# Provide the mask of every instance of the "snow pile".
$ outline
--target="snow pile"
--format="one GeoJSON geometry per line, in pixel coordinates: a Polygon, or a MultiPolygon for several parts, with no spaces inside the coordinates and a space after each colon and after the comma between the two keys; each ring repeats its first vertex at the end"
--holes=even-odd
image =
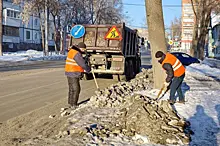
{"type": "Polygon", "coordinates": [[[188,65],[187,70],[190,72],[192,72],[192,74],[197,74],[197,73],[213,78],[215,80],[220,81],[220,70],[216,68],[213,68],[207,65],[203,64],[193,64],[189,66],[188,65]]]}
{"type": "MultiPolygon", "coordinates": [[[[162,101],[158,102],[157,100],[148,98],[149,97],[134,94],[134,91],[146,90],[150,90],[152,86],[152,70],[143,70],[137,77],[129,82],[120,82],[109,87],[101,91],[96,92],[96,96],[93,96],[88,103],[72,113],[67,126],[64,131],[60,131],[56,138],[64,139],[69,135],[82,135],[87,144],[96,144],[100,145],[109,144],[115,144],[111,139],[118,139],[118,142],[127,142],[126,146],[128,143],[141,144],[147,143],[164,144],[189,144],[190,136],[189,123],[179,117],[173,110],[167,101],[162,101]]],[[[66,116],[67,111],[63,111],[61,115],[65,112],[66,116]]]]}
{"type": "Polygon", "coordinates": [[[205,58],[205,61],[204,59],[202,63],[208,65],[208,66],[220,69],[220,60],[211,58],[205,58]]]}
{"type": "Polygon", "coordinates": [[[10,52],[3,53],[3,56],[0,56],[0,61],[9,62],[13,62],[30,61],[34,61],[51,60],[65,60],[66,58],[66,56],[64,55],[58,55],[53,52],[48,54],[50,54],[50,56],[43,56],[43,52],[41,51],[32,50],[28,50],[26,51],[10,52]]]}
{"type": "Polygon", "coordinates": [[[97,91],[95,96],[92,96],[88,104],[91,104],[92,106],[99,107],[115,107],[122,106],[122,104],[126,104],[126,102],[130,100],[132,95],[133,95],[134,91],[146,90],[150,90],[152,88],[153,80],[153,73],[151,69],[148,70],[142,69],[142,72],[138,74],[136,78],[131,80],[130,82],[120,82],[116,84],[112,85],[101,91],[97,91]]]}

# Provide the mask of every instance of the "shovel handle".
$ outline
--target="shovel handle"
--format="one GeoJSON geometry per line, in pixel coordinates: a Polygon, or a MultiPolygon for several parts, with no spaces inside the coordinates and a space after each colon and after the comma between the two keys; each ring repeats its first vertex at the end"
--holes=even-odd
{"type": "Polygon", "coordinates": [[[157,96],[157,100],[159,98],[161,94],[165,87],[164,83],[163,85],[159,92],[157,96]]]}
{"type": "Polygon", "coordinates": [[[99,91],[99,87],[95,76],[93,68],[91,68],[92,74],[97,88],[99,91]]]}

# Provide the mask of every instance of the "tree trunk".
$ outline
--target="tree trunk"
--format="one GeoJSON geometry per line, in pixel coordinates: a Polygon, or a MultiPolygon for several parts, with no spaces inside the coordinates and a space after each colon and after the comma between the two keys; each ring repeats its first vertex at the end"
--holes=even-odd
{"type": "Polygon", "coordinates": [[[165,33],[164,24],[162,6],[162,0],[145,0],[146,8],[147,23],[148,25],[149,38],[151,45],[152,67],[153,66],[154,85],[155,88],[159,89],[161,88],[163,83],[165,80],[165,71],[163,71],[161,64],[158,63],[155,57],[155,53],[158,51],[162,51],[162,52],[166,53],[167,49],[166,50],[165,33]]]}
{"type": "Polygon", "coordinates": [[[55,16],[53,16],[54,30],[55,28],[54,33],[54,39],[53,37],[54,41],[55,49],[55,53],[58,54],[58,46],[57,39],[58,33],[56,32],[58,32],[56,24],[55,16]]]}
{"type": "Polygon", "coordinates": [[[49,56],[48,40],[49,28],[49,23],[48,25],[49,21],[49,12],[47,0],[45,0],[45,56],[49,56]]]}
{"type": "Polygon", "coordinates": [[[66,37],[67,33],[67,26],[64,27],[63,38],[63,55],[65,55],[65,49],[67,49],[66,37]]]}
{"type": "Polygon", "coordinates": [[[195,23],[193,31],[193,35],[192,44],[190,50],[190,52],[191,56],[196,57],[198,57],[197,52],[197,48],[198,34],[198,25],[199,24],[195,23]]]}
{"type": "Polygon", "coordinates": [[[41,40],[42,38],[41,42],[42,40],[42,46],[44,56],[45,54],[45,34],[43,26],[43,18],[41,17],[41,13],[39,12],[40,25],[41,33],[41,40]]]}
{"type": "Polygon", "coordinates": [[[64,56],[64,50],[63,47],[64,49],[63,44],[63,31],[61,29],[60,34],[60,54],[63,54],[64,56]]]}
{"type": "Polygon", "coordinates": [[[3,49],[2,39],[3,41],[3,30],[2,32],[3,28],[2,30],[2,24],[3,16],[2,18],[3,14],[3,0],[0,0],[0,56],[4,55],[3,54],[2,47],[3,49]]]}
{"type": "Polygon", "coordinates": [[[197,46],[198,54],[198,58],[202,60],[204,60],[204,55],[205,55],[204,53],[206,40],[206,36],[208,33],[208,26],[210,22],[211,9],[210,11],[208,10],[204,10],[202,14],[202,18],[200,22],[200,33],[197,46]]]}

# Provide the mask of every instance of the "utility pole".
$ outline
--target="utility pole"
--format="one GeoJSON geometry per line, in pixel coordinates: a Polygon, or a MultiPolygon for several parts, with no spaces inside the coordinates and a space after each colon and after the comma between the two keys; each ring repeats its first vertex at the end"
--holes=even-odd
{"type": "Polygon", "coordinates": [[[48,0],[45,0],[45,56],[49,56],[48,41],[49,26],[49,23],[48,25],[49,21],[49,13],[48,4],[48,0]]]}
{"type": "Polygon", "coordinates": [[[0,0],[0,56],[4,55],[3,54],[2,47],[3,49],[2,45],[3,46],[2,42],[3,38],[3,33],[2,29],[3,31],[2,27],[3,13],[3,0],[0,0]]]}
{"type": "Polygon", "coordinates": [[[151,46],[152,68],[153,67],[154,86],[154,88],[160,89],[162,87],[163,83],[165,80],[165,72],[162,68],[161,63],[160,65],[155,57],[155,53],[158,51],[161,51],[165,53],[167,52],[165,37],[165,33],[163,16],[162,5],[162,0],[145,0],[146,10],[147,22],[148,26],[149,38],[151,46]]]}

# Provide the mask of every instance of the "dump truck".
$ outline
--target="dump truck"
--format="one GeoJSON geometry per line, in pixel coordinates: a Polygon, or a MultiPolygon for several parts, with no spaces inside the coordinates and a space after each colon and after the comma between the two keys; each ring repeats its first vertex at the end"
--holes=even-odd
{"type": "MultiPolygon", "coordinates": [[[[113,74],[113,79],[120,80],[124,79],[128,80],[134,78],[136,74],[140,72],[141,62],[139,47],[140,43],[140,38],[137,33],[137,30],[130,29],[130,28],[125,26],[125,22],[121,24],[113,25],[83,25],[85,29],[85,34],[80,38],[74,38],[73,35],[70,39],[69,46],[76,45],[80,42],[84,42],[86,45],[86,52],[83,52],[83,57],[85,57],[89,64],[93,69],[94,73],[99,74],[113,74]]],[[[90,74],[85,74],[83,79],[88,79],[90,74]]]]}

